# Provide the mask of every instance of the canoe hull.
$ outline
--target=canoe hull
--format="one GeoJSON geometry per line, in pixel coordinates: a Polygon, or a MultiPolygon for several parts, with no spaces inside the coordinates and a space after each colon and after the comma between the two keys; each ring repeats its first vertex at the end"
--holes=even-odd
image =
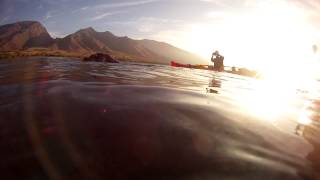
{"type": "Polygon", "coordinates": [[[196,65],[186,64],[178,63],[174,61],[171,61],[170,65],[173,67],[182,67],[187,68],[200,69],[213,70],[213,66],[207,65],[196,65]]]}

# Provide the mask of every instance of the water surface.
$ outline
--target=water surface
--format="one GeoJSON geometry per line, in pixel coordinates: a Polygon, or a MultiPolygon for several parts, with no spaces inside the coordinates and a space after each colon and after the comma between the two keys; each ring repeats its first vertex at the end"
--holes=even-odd
{"type": "Polygon", "coordinates": [[[92,62],[87,63],[76,60],[61,58],[26,58],[15,60],[4,60],[0,62],[0,151],[1,161],[0,166],[1,176],[5,179],[280,179],[315,179],[320,178],[317,172],[319,165],[319,102],[309,89],[295,89],[293,94],[282,94],[281,87],[265,83],[261,80],[225,73],[169,67],[170,66],[138,63],[127,63],[113,64],[92,62]],[[304,111],[308,111],[306,117],[313,122],[296,130],[304,111]]]}

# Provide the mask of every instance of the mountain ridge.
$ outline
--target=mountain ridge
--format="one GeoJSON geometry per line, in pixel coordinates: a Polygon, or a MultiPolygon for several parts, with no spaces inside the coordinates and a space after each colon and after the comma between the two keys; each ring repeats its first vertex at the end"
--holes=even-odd
{"type": "Polygon", "coordinates": [[[19,50],[31,47],[42,46],[47,46],[54,42],[54,40],[49,34],[44,26],[40,23],[36,21],[22,21],[17,23],[2,25],[4,26],[0,26],[0,50],[19,50]]]}
{"type": "Polygon", "coordinates": [[[148,39],[138,40],[132,39],[126,36],[121,37],[114,35],[111,31],[98,32],[92,27],[83,28],[62,38],[52,38],[45,27],[39,21],[22,21],[14,23],[0,26],[0,51],[21,51],[34,48],[46,48],[49,50],[70,52],[73,53],[77,53],[81,56],[86,56],[95,53],[107,53],[120,60],[139,61],[146,62],[167,64],[172,60],[176,60],[185,63],[205,63],[205,60],[199,56],[176,47],[167,43],[148,39]]]}

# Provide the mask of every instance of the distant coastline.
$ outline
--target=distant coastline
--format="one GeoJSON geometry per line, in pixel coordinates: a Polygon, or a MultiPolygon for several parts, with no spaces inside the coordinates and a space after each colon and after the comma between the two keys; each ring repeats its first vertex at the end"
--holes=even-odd
{"type": "Polygon", "coordinates": [[[0,59],[12,59],[20,57],[36,57],[40,56],[45,57],[66,57],[81,58],[85,57],[85,55],[77,53],[64,51],[62,50],[52,50],[44,48],[33,48],[31,49],[22,50],[4,51],[0,51],[0,59]]]}
{"type": "MultiPolygon", "coordinates": [[[[24,57],[58,57],[71,58],[75,58],[81,60],[86,57],[90,56],[91,54],[95,54],[95,52],[89,53],[82,53],[72,52],[61,50],[57,50],[46,48],[28,48],[30,49],[20,50],[4,51],[0,51],[0,60],[9,59],[14,59],[24,57]]],[[[148,61],[134,57],[126,55],[120,55],[116,56],[114,55],[110,55],[114,58],[121,61],[128,62],[138,62],[147,63],[158,64],[162,64],[166,65],[167,63],[156,62],[148,61]]]]}

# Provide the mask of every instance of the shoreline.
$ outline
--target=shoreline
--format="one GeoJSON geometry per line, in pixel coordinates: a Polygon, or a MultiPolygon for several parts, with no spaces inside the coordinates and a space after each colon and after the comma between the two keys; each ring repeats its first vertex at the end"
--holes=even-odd
{"type": "MultiPolygon", "coordinates": [[[[92,52],[80,53],[72,52],[61,50],[55,50],[43,48],[33,48],[31,49],[22,50],[16,51],[0,51],[0,60],[9,59],[11,60],[24,57],[51,57],[72,58],[76,58],[80,60],[91,55],[96,53],[97,52],[92,52]]],[[[142,59],[137,57],[133,57],[128,55],[121,55],[110,53],[105,53],[108,54],[114,58],[122,62],[134,62],[141,63],[156,64],[167,65],[166,61],[162,63],[161,62],[153,61],[155,62],[146,59],[142,59]]]]}

